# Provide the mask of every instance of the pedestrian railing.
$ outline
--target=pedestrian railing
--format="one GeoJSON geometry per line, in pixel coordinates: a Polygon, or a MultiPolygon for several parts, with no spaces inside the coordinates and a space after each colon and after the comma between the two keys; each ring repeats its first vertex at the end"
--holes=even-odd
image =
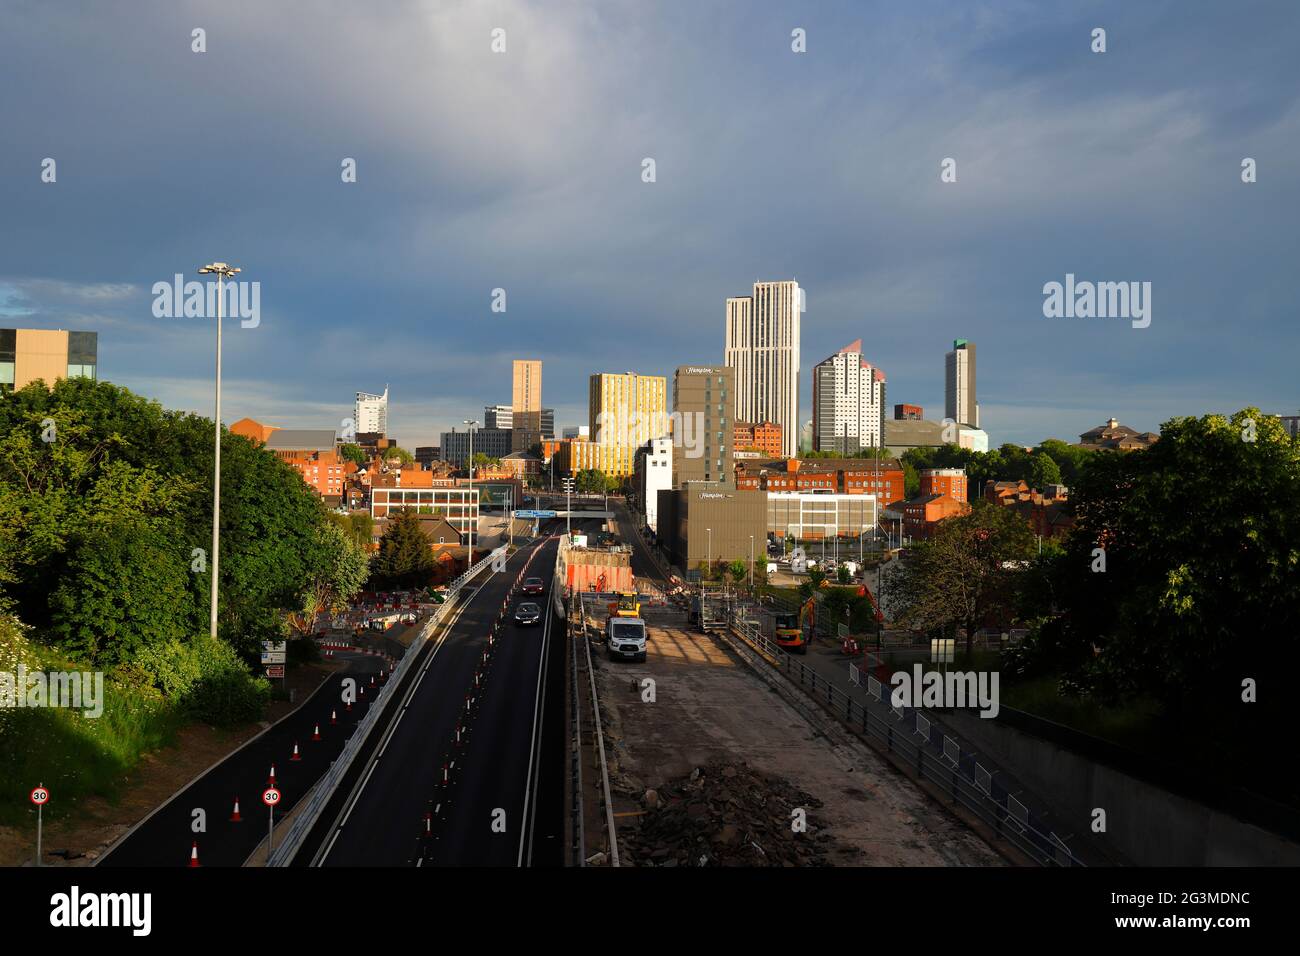
{"type": "Polygon", "coordinates": [[[977,754],[963,751],[958,741],[943,733],[941,728],[917,709],[895,704],[881,681],[850,664],[850,679],[865,690],[867,697],[881,705],[879,712],[846,692],[764,636],[755,623],[734,618],[729,630],[801,689],[856,732],[880,742],[923,779],[929,780],[944,790],[954,801],[977,815],[1007,841],[1042,866],[1084,866],[1062,839],[1044,825],[1044,821],[999,783],[998,774],[979,763],[977,754]]]}
{"type": "Polygon", "coordinates": [[[343,748],[339,756],[314,787],[305,805],[299,810],[279,846],[275,847],[267,866],[285,866],[289,865],[335,792],[380,716],[429,637],[448,614],[461,588],[482,570],[490,565],[496,554],[489,552],[483,558],[448,586],[445,601],[437,607],[416,638],[407,649],[343,748]]]}

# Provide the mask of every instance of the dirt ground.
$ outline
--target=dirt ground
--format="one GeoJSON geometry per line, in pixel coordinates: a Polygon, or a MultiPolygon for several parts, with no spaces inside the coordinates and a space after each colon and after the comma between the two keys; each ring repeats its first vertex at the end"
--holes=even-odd
{"type": "MultiPolygon", "coordinates": [[[[274,701],[264,721],[234,730],[221,730],[201,724],[188,725],[179,732],[175,745],[144,756],[132,771],[117,803],[98,797],[85,801],[72,816],[45,822],[42,841],[43,865],[89,866],[115,840],[204,771],[301,704],[339,664],[317,663],[291,669],[287,686],[295,691],[295,703],[274,701]]],[[[31,865],[35,855],[35,815],[29,828],[0,826],[0,866],[31,865]]]]}
{"type": "Polygon", "coordinates": [[[612,662],[602,656],[596,665],[615,796],[615,812],[635,818],[645,789],[658,787],[710,762],[743,761],[764,772],[785,779],[824,803],[818,814],[835,841],[833,864],[883,866],[1002,865],[1002,860],[988,845],[864,745],[852,754],[829,744],[804,718],[713,637],[687,630],[681,611],[655,607],[644,612],[651,631],[646,664],[612,662]],[[655,680],[655,702],[644,702],[640,681],[647,676],[655,680]]]}

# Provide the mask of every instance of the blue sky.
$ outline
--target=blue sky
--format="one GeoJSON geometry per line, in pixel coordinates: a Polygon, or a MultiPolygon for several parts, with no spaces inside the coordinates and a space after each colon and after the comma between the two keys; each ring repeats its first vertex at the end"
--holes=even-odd
{"type": "Polygon", "coordinates": [[[0,44],[0,322],[99,331],[101,375],[173,406],[211,414],[212,322],[153,317],[151,285],[221,258],[261,283],[261,326],[226,325],[224,417],[328,428],[350,413],[353,392],[392,386],[390,431],[410,447],[510,396],[510,359],[542,358],[544,399],[564,425],[586,421],[587,375],[601,370],[670,375],[675,365],[722,361],[724,301],[760,279],[797,278],[809,295],[803,328],[803,418],[811,411],[810,366],[855,338],[888,376],[888,397],[942,417],[944,353],[958,336],[977,343],[982,420],[994,443],[1074,436],[1112,415],[1144,431],[1170,417],[1253,406],[1297,413],[1296,213],[1300,205],[1300,5],[1289,2],[945,3],[567,2],[10,3],[0,44]],[[1084,280],[1152,282],[1153,322],[1044,318],[1042,286],[1070,272],[1084,280]],[[1241,183],[1242,157],[1258,161],[1258,183],[1241,183]],[[342,158],[357,159],[358,182],[340,182],[342,158]],[[957,159],[957,183],[939,182],[944,157],[957,159]],[[1107,29],[1107,53],[1090,52],[1090,31],[1107,29]],[[57,160],[57,183],[40,182],[43,158],[57,160]],[[495,287],[507,289],[508,312],[489,310],[495,287]],[[507,53],[490,52],[494,27],[506,29],[507,53]],[[191,52],[193,28],[207,30],[207,53],[191,52]],[[792,29],[806,30],[807,54],[791,52],[792,29]],[[656,159],[657,182],[641,182],[642,158],[656,159]]]}

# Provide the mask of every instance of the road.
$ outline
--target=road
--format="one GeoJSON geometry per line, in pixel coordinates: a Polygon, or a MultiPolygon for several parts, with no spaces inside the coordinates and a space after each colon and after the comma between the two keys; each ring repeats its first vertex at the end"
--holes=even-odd
{"type": "Polygon", "coordinates": [[[368,680],[386,666],[378,657],[339,651],[335,658],[347,660],[348,668],[333,673],[301,707],[199,777],[127,834],[96,865],[103,867],[134,866],[188,866],[193,843],[198,843],[201,866],[241,866],[267,834],[269,810],[260,802],[273,764],[283,801],[276,811],[277,821],[292,809],[337,756],[369,705],[358,702],[349,712],[339,704],[343,677],[355,677],[371,697],[368,680]],[[235,799],[239,800],[242,822],[231,822],[235,799]],[[301,760],[291,760],[294,743],[298,744],[301,760]],[[318,725],[322,740],[311,740],[318,725]],[[331,713],[337,713],[338,724],[330,724],[331,713]],[[204,828],[198,833],[193,829],[199,821],[204,828]]]}
{"type": "MultiPolygon", "coordinates": [[[[476,865],[483,866],[551,865],[560,863],[561,784],[556,770],[564,765],[562,668],[549,664],[557,650],[562,658],[563,622],[553,614],[548,592],[542,626],[519,629],[509,615],[520,598],[513,585],[521,569],[551,585],[559,541],[548,538],[520,548],[501,573],[485,573],[443,636],[416,665],[417,678],[389,706],[396,709],[382,721],[294,862],[330,866],[476,865]],[[486,666],[483,662],[489,634],[504,602],[508,612],[486,666]],[[471,693],[475,704],[467,717],[464,702],[471,693]],[[455,742],[458,722],[462,730],[460,747],[455,742]]],[[[551,521],[541,529],[544,535],[559,528],[551,521]]]]}

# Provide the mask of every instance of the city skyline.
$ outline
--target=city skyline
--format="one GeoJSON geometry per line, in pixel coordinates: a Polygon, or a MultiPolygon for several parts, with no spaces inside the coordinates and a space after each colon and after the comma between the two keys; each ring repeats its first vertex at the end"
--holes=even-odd
{"type": "MultiPolygon", "coordinates": [[[[996,3],[935,20],[920,13],[831,2],[808,12],[730,3],[691,13],[698,28],[684,31],[671,10],[612,9],[590,16],[565,6],[540,16],[526,5],[416,11],[422,27],[396,36],[377,12],[302,18],[287,10],[230,10],[202,56],[188,48],[194,10],[146,3],[127,32],[109,9],[70,15],[38,8],[7,26],[6,57],[14,69],[49,78],[39,106],[13,84],[0,91],[12,149],[0,157],[0,199],[6,208],[0,325],[99,332],[99,375],[175,407],[210,415],[211,323],[153,316],[151,287],[221,255],[261,285],[261,322],[225,336],[225,414],[317,428],[347,417],[356,390],[392,383],[390,431],[409,446],[437,443],[436,435],[503,398],[511,358],[524,353],[544,361],[557,425],[585,422],[587,376],[611,368],[665,376],[684,361],[723,362],[722,304],[758,277],[795,277],[806,291],[800,380],[808,384],[813,360],[860,336],[890,380],[890,400],[943,409],[940,355],[957,336],[981,344],[980,422],[995,443],[1069,439],[1112,416],[1145,432],[1172,416],[1257,406],[1280,414],[1295,411],[1286,251],[1297,190],[1295,64],[1282,53],[1296,10],[1249,18],[1199,3],[1196,17],[1108,2],[1079,15],[996,3]],[[1153,323],[1043,316],[1043,286],[1069,276],[1152,282],[1153,323]],[[165,64],[172,82],[143,87],[111,68],[94,37],[114,31],[116,57],[165,64]],[[393,69],[346,77],[330,66],[362,39],[382,46],[393,69]],[[298,75],[339,110],[304,112],[288,76],[298,75]],[[774,110],[790,116],[797,135],[770,143],[764,134],[774,110]],[[513,38],[508,55],[493,57],[484,38],[499,19],[513,38]],[[196,111],[198,92],[220,74],[230,96],[196,111]],[[1087,50],[1093,18],[1117,40],[1103,57],[1087,50]],[[808,53],[790,53],[790,29],[807,30],[808,53]],[[465,99],[426,94],[471,79],[465,99]],[[1241,182],[1242,157],[1259,160],[1258,182],[1241,182]],[[57,181],[41,182],[43,158],[57,160],[57,181]],[[956,182],[940,182],[942,160],[956,159],[956,182]],[[340,181],[340,162],[356,160],[356,183],[340,181]],[[641,180],[643,158],[657,159],[655,182],[641,180]],[[131,108],[106,111],[83,90],[131,108]],[[226,186],[214,206],[204,181],[226,186]]],[[[811,388],[800,385],[798,424],[811,418],[811,388]]]]}

